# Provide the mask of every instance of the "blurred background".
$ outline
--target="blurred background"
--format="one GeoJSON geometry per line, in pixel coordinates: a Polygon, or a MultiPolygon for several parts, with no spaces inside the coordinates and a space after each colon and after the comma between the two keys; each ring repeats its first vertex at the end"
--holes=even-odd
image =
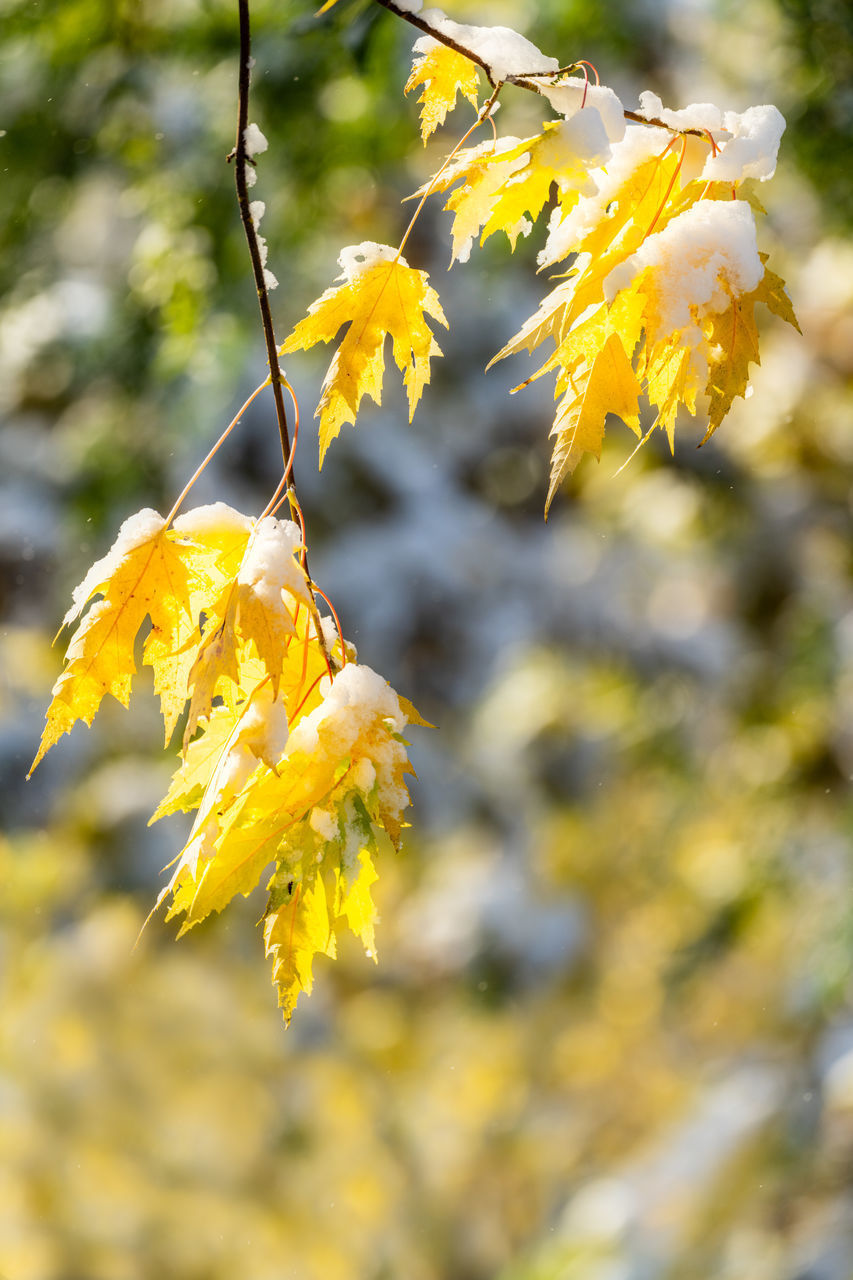
{"type": "MultiPolygon", "coordinates": [[[[322,961],[288,1031],[281,1023],[257,926],[264,895],[242,900],[180,941],[158,920],[133,944],[186,829],[179,818],[146,827],[172,769],[146,672],[130,712],[105,705],[92,730],[78,727],[24,783],[62,651],[50,646],[73,587],[137,507],[164,509],[263,372],[263,343],[226,157],[235,133],[236,6],[227,0],[0,0],[0,609],[0,989],[0,1273],[8,1280],[851,1280],[853,1273],[853,811],[853,241],[853,17],[845,0],[454,0],[452,17],[511,25],[565,63],[587,57],[629,106],[648,88],[673,107],[709,99],[730,110],[772,100],[789,120],[760,238],[794,299],[804,337],[763,314],[762,366],[720,432],[698,452],[703,422],[683,422],[674,457],[655,439],[620,472],[635,440],[614,422],[599,466],[587,457],[543,525],[551,388],[507,394],[532,368],[523,358],[482,371],[548,288],[533,272],[542,226],[511,257],[500,235],[449,274],[449,217],[433,202],[406,251],[410,263],[429,270],[452,325],[412,428],[394,374],[386,375],[385,402],[342,433],[318,478],[311,416],[329,351],[288,358],[307,424],[296,463],[314,570],[366,661],[440,727],[414,734],[413,824],[400,856],[388,849],[380,864],[378,968],[353,943],[335,964],[322,961]]],[[[270,141],[253,195],[263,201],[280,341],[336,274],[339,247],[368,239],[397,243],[409,215],[399,200],[420,184],[474,117],[466,104],[425,151],[418,140],[416,102],[402,100],[414,31],[362,0],[315,19],[312,3],[254,0],[256,81],[251,114],[270,141]]],[[[194,493],[259,513],[278,477],[277,435],[270,403],[258,401],[194,493]]],[[[522,91],[504,94],[503,133],[537,129],[542,106],[522,91]]]]}

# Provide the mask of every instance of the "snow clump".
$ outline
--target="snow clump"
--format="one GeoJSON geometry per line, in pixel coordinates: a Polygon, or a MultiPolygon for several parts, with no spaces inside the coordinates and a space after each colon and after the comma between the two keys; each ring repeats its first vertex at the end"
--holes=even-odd
{"type": "Polygon", "coordinates": [[[553,109],[567,118],[582,119],[587,113],[599,115],[610,142],[620,142],[625,135],[626,129],[623,104],[614,91],[606,86],[587,83],[580,79],[574,78],[556,84],[544,79],[536,82],[542,95],[547,99],[553,109]]]}
{"type": "Polygon", "coordinates": [[[396,262],[405,267],[409,265],[394,247],[364,240],[361,244],[344,247],[339,254],[338,262],[342,269],[342,275],[336,278],[351,284],[363,273],[379,263],[384,262],[392,263],[396,262]]]}
{"type": "Polygon", "coordinates": [[[209,536],[224,536],[237,537],[242,533],[250,533],[253,526],[253,520],[222,501],[216,501],[193,509],[177,517],[173,524],[174,531],[184,536],[203,539],[209,536]]]}
{"type": "Polygon", "coordinates": [[[773,104],[751,107],[741,114],[726,111],[722,122],[730,138],[722,142],[719,154],[710,156],[705,165],[702,176],[707,180],[734,182],[749,178],[765,181],[774,176],[779,146],[785,127],[784,117],[773,104]]]}
{"type": "Polygon", "coordinates": [[[406,787],[395,779],[407,761],[406,746],[393,735],[400,734],[408,721],[396,694],[382,677],[367,666],[348,663],[335,677],[321,704],[293,728],[288,742],[287,757],[299,752],[337,762],[356,751],[361,759],[354,762],[352,778],[356,785],[365,790],[377,785],[379,806],[386,812],[397,816],[410,804],[406,787]],[[370,763],[370,769],[361,764],[362,757],[370,763]]]}
{"type": "Polygon", "coordinates": [[[283,608],[282,591],[287,591],[297,598],[311,604],[304,573],[295,556],[302,547],[301,531],[293,521],[280,521],[269,515],[257,523],[252,540],[242,563],[237,580],[238,586],[248,586],[264,607],[279,614],[283,608]]]}
{"type": "Polygon", "coordinates": [[[659,317],[658,331],[652,339],[694,326],[692,311],[700,316],[718,314],[730,307],[732,296],[739,296],[756,288],[765,271],[757,250],[755,223],[750,206],[744,201],[703,201],[692,206],[672,220],[662,231],[647,237],[640,249],[611,271],[604,281],[604,296],[609,303],[647,267],[654,268],[654,294],[659,317]]]}
{"type": "Polygon", "coordinates": [[[245,149],[247,156],[251,158],[268,150],[269,145],[268,141],[256,123],[249,123],[244,131],[243,136],[245,149]]]}
{"type": "Polygon", "coordinates": [[[657,119],[677,130],[691,129],[709,132],[718,146],[717,153],[708,155],[701,173],[703,181],[721,181],[735,183],[747,178],[765,181],[774,175],[780,141],[786,125],[784,118],[774,105],[752,106],[742,113],[731,111],[722,112],[716,105],[706,103],[692,104],[680,110],[664,109],[660,98],[649,90],[640,94],[640,112],[646,119],[657,119]]]}

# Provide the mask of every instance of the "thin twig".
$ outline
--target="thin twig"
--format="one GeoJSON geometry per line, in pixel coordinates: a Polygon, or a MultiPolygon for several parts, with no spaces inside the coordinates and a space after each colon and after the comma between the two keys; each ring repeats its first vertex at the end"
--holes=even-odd
{"type": "Polygon", "coordinates": [[[249,0],[238,0],[240,32],[238,122],[236,145],[229,159],[233,157],[235,165],[235,181],[240,214],[249,250],[261,315],[281,443],[283,461],[286,467],[290,453],[290,441],[286,414],[279,374],[278,351],[256,229],[251,215],[246,176],[247,153],[245,136],[248,125],[248,113],[251,61],[251,42],[249,0]]]}
{"type": "Polygon", "coordinates": [[[167,528],[171,524],[186,497],[211,460],[230,434],[239,423],[243,414],[255,399],[271,382],[268,378],[256,388],[244,403],[195,471],[176,500],[165,522],[167,528]]]}
{"type": "Polygon", "coordinates": [[[491,69],[481,56],[433,28],[423,17],[400,6],[393,0],[376,0],[377,3],[423,32],[479,65],[484,72],[490,84],[494,87],[495,82],[491,75],[491,69]]]}
{"type": "Polygon", "coordinates": [[[431,178],[402,238],[394,262],[394,266],[399,259],[421,211],[426,201],[436,188],[439,180],[452,161],[456,156],[472,133],[486,120],[492,120],[492,109],[504,84],[499,81],[490,97],[479,111],[477,119],[456,144],[436,174],[431,178]]]}
{"type": "MultiPolygon", "coordinates": [[[[302,565],[309,579],[304,523],[296,492],[293,458],[282,389],[283,380],[278,361],[278,348],[269,303],[268,293],[256,230],[251,214],[246,177],[247,152],[246,148],[251,62],[251,40],[249,0],[238,0],[240,35],[237,139],[229,159],[234,159],[237,197],[242,222],[249,249],[261,315],[280,438],[285,477],[290,476],[286,494],[292,513],[298,514],[303,536],[302,565]]],[[[313,611],[318,642],[330,673],[333,668],[318,613],[315,607],[313,611]]]]}

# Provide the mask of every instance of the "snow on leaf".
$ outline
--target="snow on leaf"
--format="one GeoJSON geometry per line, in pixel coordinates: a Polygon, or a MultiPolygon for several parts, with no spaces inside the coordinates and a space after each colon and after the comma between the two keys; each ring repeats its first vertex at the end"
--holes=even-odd
{"type": "Polygon", "coordinates": [[[420,85],[424,86],[419,99],[421,106],[421,134],[424,144],[437,127],[443,124],[449,111],[454,109],[459,92],[477,109],[479,88],[479,77],[477,65],[452,48],[426,37],[416,41],[414,48],[419,55],[403,91],[407,94],[420,85]]]}
{"type": "Polygon", "coordinates": [[[344,324],[349,326],[327,372],[318,409],[321,464],[327,448],[345,422],[355,423],[360,401],[365,394],[381,404],[385,339],[390,333],[395,363],[404,374],[411,417],[430,375],[430,357],[442,354],[426,321],[426,315],[448,326],[438,296],[429,284],[427,273],[411,268],[393,248],[366,242],[341,251],[342,285],[328,289],[313,305],[281,348],[281,353],[305,350],[320,342],[331,342],[344,324]]]}
{"type": "Polygon", "coordinates": [[[470,50],[481,59],[494,83],[504,80],[511,76],[528,76],[557,71],[560,66],[556,59],[546,56],[530,41],[511,28],[500,26],[478,26],[459,23],[447,17],[440,8],[431,7],[425,12],[431,28],[457,45],[470,50]]]}
{"type": "Polygon", "coordinates": [[[568,212],[554,211],[546,247],[539,260],[545,265],[576,253],[571,275],[559,283],[491,362],[524,350],[532,352],[549,337],[556,349],[522,386],[552,370],[557,370],[556,396],[561,398],[552,432],[556,438],[546,510],[563,478],[571,471],[584,451],[599,453],[607,413],[612,411],[638,432],[638,392],[643,391],[657,411],[656,424],[666,431],[671,446],[680,409],[694,414],[703,391],[709,398],[709,436],[747,385],[749,364],[759,359],[753,311],[757,299],[794,326],[797,322],[781,281],[764,267],[764,256],[757,252],[753,199],[732,199],[732,186],[684,174],[687,144],[672,142],[661,149],[652,129],[642,126],[613,147],[613,161],[606,174],[596,175],[597,193],[581,197],[568,212]],[[605,354],[614,366],[609,377],[603,376],[605,354]]]}

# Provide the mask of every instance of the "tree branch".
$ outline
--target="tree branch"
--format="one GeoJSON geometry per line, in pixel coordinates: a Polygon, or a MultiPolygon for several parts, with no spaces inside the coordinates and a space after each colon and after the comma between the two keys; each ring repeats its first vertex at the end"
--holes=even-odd
{"type": "Polygon", "coordinates": [[[464,56],[481,67],[490,83],[494,88],[494,81],[492,77],[490,68],[482,58],[472,50],[466,48],[434,28],[419,15],[402,7],[393,0],[375,0],[378,4],[408,22],[422,32],[464,56]]]}
{"type": "MultiPolygon", "coordinates": [[[[304,525],[297,496],[291,446],[278,359],[278,351],[256,229],[251,214],[246,177],[247,152],[245,135],[247,130],[251,63],[251,42],[249,0],[238,0],[240,32],[238,107],[238,124],[235,148],[228,159],[234,159],[237,197],[242,222],[249,249],[261,316],[282,452],[285,479],[289,475],[287,495],[293,513],[298,514],[305,542],[304,525]]],[[[330,675],[337,669],[328,649],[318,612],[315,606],[311,611],[320,648],[324,656],[330,675]]],[[[310,581],[307,551],[303,549],[303,566],[310,581]]]]}
{"type": "MultiPolygon", "coordinates": [[[[472,61],[483,70],[490,84],[495,87],[496,82],[492,75],[491,68],[479,54],[464,46],[433,26],[420,15],[409,11],[395,0],[376,0],[376,3],[412,25],[422,32],[472,61]]],[[[623,110],[624,118],[633,122],[661,128],[678,135],[692,135],[708,140],[708,131],[696,128],[676,128],[657,118],[646,118],[637,112],[623,110]]],[[[538,80],[565,74],[567,67],[554,72],[539,72],[532,74],[507,76],[505,82],[542,95],[542,87],[538,80]]]]}
{"type": "MultiPolygon", "coordinates": [[[[279,376],[278,351],[270,309],[268,293],[256,230],[251,214],[246,175],[247,156],[245,135],[248,124],[248,112],[251,60],[251,42],[249,8],[249,0],[238,0],[240,31],[238,122],[236,144],[232,154],[235,164],[235,180],[239,210],[249,250],[262,321],[284,465],[287,466],[290,453],[290,440],[282,388],[279,376]]],[[[291,468],[291,485],[294,480],[291,468]]]]}

